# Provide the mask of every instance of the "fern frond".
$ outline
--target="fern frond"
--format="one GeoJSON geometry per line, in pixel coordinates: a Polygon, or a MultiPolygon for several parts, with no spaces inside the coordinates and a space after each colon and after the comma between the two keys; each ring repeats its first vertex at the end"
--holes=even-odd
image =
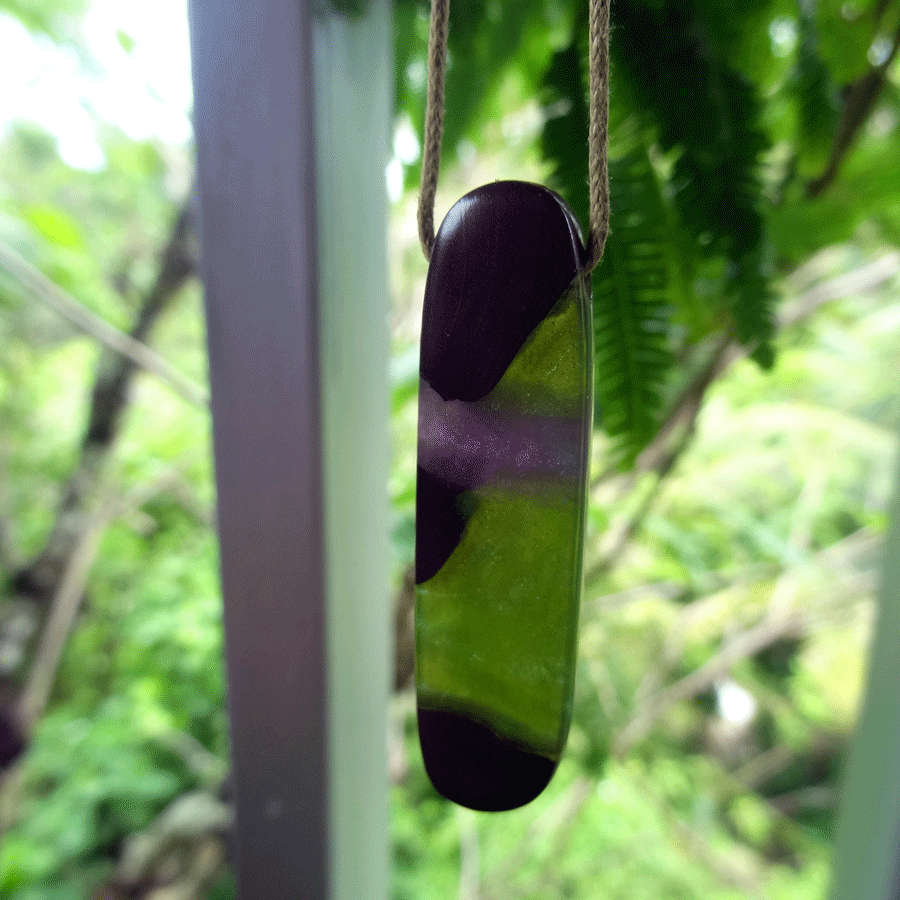
{"type": "MultiPolygon", "coordinates": [[[[588,36],[587,4],[575,21],[570,43],[553,54],[542,79],[541,96],[545,117],[541,138],[542,155],[551,165],[550,184],[567,202],[583,225],[587,223],[589,206],[588,177],[588,79],[587,70],[588,36]]],[[[627,85],[618,85],[615,72],[611,72],[611,88],[609,114],[610,156],[623,155],[636,145],[643,142],[629,121],[633,116],[634,103],[627,95],[627,85]]]]}
{"type": "Polygon", "coordinates": [[[760,155],[769,143],[759,124],[761,105],[751,82],[731,66],[725,48],[716,45],[714,23],[708,21],[704,7],[692,2],[667,2],[654,9],[639,0],[619,0],[613,8],[614,24],[611,47],[616,69],[626,77],[648,118],[657,126],[661,149],[678,153],[674,176],[678,202],[685,222],[704,242],[710,254],[757,241],[761,187],[759,175],[760,155]]]}
{"type": "Polygon", "coordinates": [[[750,356],[762,369],[770,369],[774,365],[775,355],[773,343],[776,328],[775,309],[777,295],[772,285],[768,261],[763,258],[762,251],[759,249],[739,259],[731,268],[728,279],[727,294],[731,302],[731,311],[734,323],[735,334],[740,342],[751,348],[750,356]]]}
{"type": "MultiPolygon", "coordinates": [[[[611,130],[619,136],[612,149],[621,154],[610,162],[611,226],[604,257],[594,276],[595,394],[598,409],[597,420],[612,438],[621,463],[629,463],[655,435],[659,422],[663,388],[674,363],[670,348],[672,298],[684,296],[674,266],[676,233],[667,227],[678,217],[665,205],[658,177],[650,161],[646,144],[636,133],[627,137],[626,110],[614,89],[610,106],[611,130]],[[633,148],[622,154],[622,145],[633,148]]],[[[588,203],[587,139],[588,125],[586,70],[586,22],[578,22],[571,43],[555,54],[545,75],[543,98],[547,108],[556,112],[546,120],[541,141],[544,156],[553,166],[551,185],[566,199],[582,222],[587,221],[588,203]]]]}
{"type": "Polygon", "coordinates": [[[796,148],[801,158],[805,160],[810,168],[815,169],[825,162],[835,134],[840,114],[837,84],[827,63],[821,55],[815,9],[811,0],[800,4],[796,58],[789,85],[796,112],[797,143],[796,148]]]}
{"type": "Polygon", "coordinates": [[[659,183],[645,148],[610,163],[612,218],[604,258],[594,275],[595,390],[604,430],[611,436],[623,463],[630,463],[656,433],[659,424],[663,390],[674,363],[670,347],[671,317],[668,293],[671,289],[671,273],[659,183]]]}
{"type": "MultiPolygon", "coordinates": [[[[708,253],[721,252],[733,259],[761,243],[763,190],[760,170],[762,154],[768,141],[756,123],[760,108],[754,90],[744,76],[726,66],[698,58],[693,66],[695,78],[684,92],[692,97],[679,104],[683,107],[676,116],[668,109],[660,131],[660,142],[665,150],[677,149],[681,151],[674,168],[673,181],[677,188],[676,199],[684,222],[702,242],[708,253]],[[698,82],[702,90],[694,91],[698,82]]],[[[665,96],[659,99],[662,107],[666,104],[665,96]]]]}
{"type": "MultiPolygon", "coordinates": [[[[556,0],[536,0],[526,3],[486,3],[482,0],[454,0],[451,10],[445,90],[445,111],[442,156],[449,163],[464,138],[470,137],[477,141],[485,126],[508,111],[510,75],[514,71],[522,97],[534,97],[555,45],[559,45],[553,30],[564,34],[567,27],[567,13],[556,0]]],[[[408,115],[414,134],[422,134],[425,105],[429,0],[397,0],[392,4],[395,60],[395,112],[408,115]]],[[[407,169],[407,184],[411,187],[419,180],[417,167],[407,169]]]]}
{"type": "Polygon", "coordinates": [[[626,77],[647,116],[656,126],[660,147],[675,158],[670,185],[682,221],[706,256],[726,258],[731,275],[724,287],[737,334],[747,344],[764,346],[771,336],[772,293],[766,284],[763,180],[760,161],[770,142],[760,123],[761,105],[755,85],[731,65],[724,48],[717,44],[715,23],[709,19],[718,4],[714,2],[667,2],[654,9],[637,0],[618,0],[614,7],[613,56],[617,69],[626,77]],[[673,73],[671,78],[660,77],[660,73],[673,73]]]}
{"type": "Polygon", "coordinates": [[[587,222],[589,205],[588,184],[588,112],[586,96],[583,47],[581,38],[576,34],[571,43],[554,54],[543,79],[542,98],[547,115],[541,134],[542,156],[553,166],[550,178],[551,185],[567,202],[583,226],[587,222]]]}

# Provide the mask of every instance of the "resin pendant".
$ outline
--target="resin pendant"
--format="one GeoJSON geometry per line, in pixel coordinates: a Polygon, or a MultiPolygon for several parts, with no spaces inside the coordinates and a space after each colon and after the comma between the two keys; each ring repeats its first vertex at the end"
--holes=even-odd
{"type": "Polygon", "coordinates": [[[571,721],[592,407],[592,336],[589,279],[581,274],[586,255],[574,217],[560,197],[542,186],[521,182],[495,182],[467,194],[449,211],[436,237],[427,278],[421,339],[416,526],[416,680],[419,736],[427,772],[437,790],[451,801],[478,810],[508,810],[533,800],[550,781],[563,750],[571,721]]]}

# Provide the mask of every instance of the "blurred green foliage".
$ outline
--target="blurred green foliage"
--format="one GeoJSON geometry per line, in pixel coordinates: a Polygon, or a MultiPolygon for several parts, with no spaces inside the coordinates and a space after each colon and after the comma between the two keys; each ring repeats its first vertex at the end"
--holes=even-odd
{"type": "MultiPolygon", "coordinates": [[[[897,185],[889,136],[898,115],[896,84],[889,78],[874,109],[847,109],[844,116],[883,123],[882,141],[869,134],[846,160],[852,185],[842,176],[822,196],[808,197],[809,181],[823,170],[840,126],[839,95],[873,70],[871,60],[890,48],[895,14],[874,3],[844,4],[759,0],[736,7],[716,0],[692,0],[686,3],[620,0],[611,6],[611,158],[615,199],[609,251],[594,276],[598,339],[597,394],[604,402],[600,424],[616,441],[626,467],[657,432],[668,390],[685,375],[684,353],[718,332],[732,332],[763,368],[774,364],[775,280],[820,246],[852,239],[864,222],[890,241],[896,234],[897,185]],[[634,153],[648,153],[657,188],[634,193],[634,153]],[[865,209],[867,196],[878,204],[877,218],[865,209]],[[864,148],[877,155],[860,164],[864,148]]],[[[514,96],[542,98],[545,116],[539,137],[552,182],[587,226],[587,3],[454,3],[450,38],[444,155],[446,161],[514,96]],[[453,62],[465,60],[466,77],[453,78],[453,62]]],[[[398,3],[398,104],[418,133],[422,119],[427,5],[409,0],[398,3]]]]}
{"type": "MultiPolygon", "coordinates": [[[[437,796],[421,768],[408,696],[400,693],[394,711],[407,768],[391,793],[395,900],[459,896],[462,873],[476,872],[479,898],[821,898],[827,882],[840,756],[858,703],[900,406],[896,394],[897,270],[877,283],[853,275],[900,242],[900,171],[897,161],[898,79],[893,67],[831,184],[814,198],[807,186],[828,164],[849,86],[868,73],[897,30],[897,9],[877,2],[758,0],[738,6],[719,0],[615,0],[612,53],[612,233],[594,283],[598,407],[578,682],[568,755],[547,793],[525,809],[498,817],[457,810],[437,796]],[[706,393],[687,448],[660,477],[633,464],[726,337],[748,350],[706,393]],[[778,332],[777,317],[831,286],[834,299],[778,332]],[[630,536],[610,561],[609,545],[628,526],[630,536]]],[[[106,527],[82,608],[27,754],[0,800],[0,897],[64,900],[86,897],[112,872],[125,844],[182,793],[197,787],[215,791],[228,759],[207,415],[144,374],[132,386],[127,416],[103,471],[103,489],[145,497],[106,527]]],[[[453,2],[442,192],[474,187],[478,177],[544,177],[566,197],[586,225],[586,19],[584,2],[453,2]]],[[[100,173],[77,172],[61,162],[52,137],[23,122],[3,137],[0,158],[0,238],[95,313],[127,331],[156,273],[160,250],[192,176],[189,149],[135,141],[106,125],[101,136],[107,164],[100,173]]],[[[6,579],[42,548],[54,521],[59,495],[76,466],[99,350],[0,270],[0,562],[6,579]]],[[[397,582],[412,558],[417,365],[414,340],[398,325],[391,376],[395,461],[391,476],[397,582]]],[[[395,9],[397,125],[421,131],[428,6],[419,0],[397,0],[395,9]]],[[[194,280],[166,312],[151,339],[166,359],[199,382],[206,374],[199,287],[194,280]]],[[[409,228],[417,170],[411,163],[392,227],[397,322],[414,319],[424,272],[409,228]]],[[[66,45],[78,39],[79,4],[0,4],[0,9],[66,45]]],[[[0,625],[7,627],[19,601],[4,583],[0,625]]],[[[222,900],[234,891],[225,875],[210,895],[222,900]]]]}

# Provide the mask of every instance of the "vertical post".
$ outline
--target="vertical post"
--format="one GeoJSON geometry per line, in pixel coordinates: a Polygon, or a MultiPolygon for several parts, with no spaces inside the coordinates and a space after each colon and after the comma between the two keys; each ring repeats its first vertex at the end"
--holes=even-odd
{"type": "Polygon", "coordinates": [[[387,213],[385,169],[388,161],[393,82],[389,0],[320,3],[314,21],[314,84],[319,231],[320,317],[329,652],[328,718],[330,739],[333,897],[342,900],[386,900],[388,895],[387,710],[392,655],[387,492],[389,458],[387,213]],[[365,8],[358,15],[344,15],[339,8],[365,8]]]}
{"type": "Polygon", "coordinates": [[[900,663],[900,473],[898,469],[894,498],[889,511],[891,524],[883,550],[883,574],[879,592],[877,616],[871,646],[866,690],[855,735],[848,755],[840,806],[835,849],[835,869],[831,895],[834,900],[898,900],[900,896],[900,699],[898,667],[900,663]]]}
{"type": "Polygon", "coordinates": [[[382,900],[387,894],[385,722],[388,684],[387,523],[387,315],[384,182],[388,121],[389,50],[388,2],[311,4],[302,0],[190,0],[200,223],[208,332],[233,771],[237,811],[239,896],[244,900],[382,900]],[[348,20],[334,6],[366,9],[348,20]]]}

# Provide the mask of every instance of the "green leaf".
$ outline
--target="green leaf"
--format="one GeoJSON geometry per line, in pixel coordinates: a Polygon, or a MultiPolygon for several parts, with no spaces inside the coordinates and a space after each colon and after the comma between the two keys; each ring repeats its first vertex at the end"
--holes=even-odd
{"type": "Polygon", "coordinates": [[[125,52],[130,54],[134,48],[136,42],[133,36],[121,29],[116,30],[116,39],[125,52]]]}
{"type": "Polygon", "coordinates": [[[868,70],[869,66],[867,55],[875,34],[870,9],[874,4],[869,0],[860,2],[844,0],[820,0],[815,11],[822,55],[840,85],[846,84],[858,78],[868,70]]]}
{"type": "Polygon", "coordinates": [[[807,163],[808,168],[816,169],[825,163],[837,127],[839,116],[838,89],[830,68],[821,55],[818,25],[816,20],[814,3],[810,0],[801,4],[796,60],[789,84],[796,111],[797,154],[807,163]]]}
{"type": "MultiPolygon", "coordinates": [[[[677,308],[682,319],[697,328],[696,298],[685,287],[691,267],[691,248],[685,244],[677,210],[663,196],[659,177],[651,163],[644,136],[631,111],[628,84],[612,91],[610,116],[613,153],[620,155],[610,163],[611,227],[603,262],[594,275],[595,385],[599,421],[614,440],[623,463],[631,462],[656,433],[660,416],[662,392],[674,364],[670,346],[673,310],[677,308]]],[[[570,204],[582,222],[588,221],[587,155],[586,22],[579,20],[571,44],[554,54],[544,78],[543,99],[546,109],[560,111],[546,120],[542,136],[542,151],[552,166],[551,184],[570,204]]]]}
{"type": "MultiPolygon", "coordinates": [[[[773,330],[772,293],[767,284],[765,220],[762,212],[766,207],[761,174],[762,155],[769,149],[769,139],[760,124],[762,107],[756,86],[733,66],[716,34],[722,32],[713,0],[702,3],[667,3],[653,10],[634,0],[621,0],[614,8],[613,57],[616,68],[625,76],[646,119],[656,130],[660,147],[673,161],[669,186],[683,225],[695,237],[698,249],[708,258],[725,257],[728,275],[719,296],[712,298],[720,317],[730,311],[738,337],[749,345],[760,345],[758,360],[768,365],[773,357],[768,342],[773,330]],[[670,78],[658,78],[660,72],[678,73],[670,78]]],[[[732,22],[727,30],[733,33],[736,24],[732,22]]]]}
{"type": "Polygon", "coordinates": [[[543,79],[543,102],[547,117],[541,134],[541,147],[544,158],[552,164],[551,185],[568,203],[579,221],[584,225],[588,220],[589,198],[587,187],[588,173],[587,147],[588,137],[588,114],[583,66],[583,53],[579,40],[576,36],[569,45],[554,54],[543,79]]]}
{"type": "MultiPolygon", "coordinates": [[[[588,80],[587,66],[588,44],[587,6],[577,18],[568,44],[553,54],[541,80],[541,98],[545,119],[541,135],[541,153],[551,165],[550,184],[568,203],[583,226],[587,225],[589,214],[588,168],[588,80]]],[[[611,83],[609,119],[610,155],[623,155],[643,142],[643,135],[637,131],[632,102],[627,84],[618,84],[614,70],[610,73],[611,83]]]]}
{"type": "Polygon", "coordinates": [[[87,3],[82,0],[54,0],[48,4],[47,0],[0,0],[0,12],[9,14],[20,22],[30,31],[53,38],[56,43],[63,44],[71,43],[70,36],[66,32],[73,31],[74,22],[85,10],[87,3]]]}
{"type": "Polygon", "coordinates": [[[766,75],[773,67],[769,26],[773,18],[780,12],[793,12],[795,0],[748,0],[736,5],[732,0],[692,0],[698,18],[702,21],[707,42],[716,48],[716,57],[727,58],[735,68],[754,78],[766,75]]]}
{"type": "Polygon", "coordinates": [[[871,235],[871,239],[896,244],[900,239],[900,169],[897,165],[896,135],[892,133],[879,140],[862,142],[846,159],[839,176],[827,191],[812,200],[807,200],[800,195],[802,187],[796,184],[787,200],[773,210],[769,218],[769,231],[781,267],[796,266],[807,255],[825,246],[851,240],[859,234],[871,235]]]}
{"type": "Polygon", "coordinates": [[[595,388],[604,428],[615,440],[625,462],[630,462],[655,435],[659,422],[663,387],[674,363],[670,347],[670,308],[669,295],[672,285],[668,239],[665,232],[659,183],[646,149],[640,149],[610,164],[612,219],[604,257],[594,276],[595,388]]]}
{"type": "Polygon", "coordinates": [[[740,257],[729,270],[728,294],[730,298],[736,336],[740,342],[751,348],[751,358],[764,369],[771,369],[775,361],[775,354],[772,342],[776,331],[775,310],[776,295],[768,273],[769,269],[761,248],[740,257]]]}
{"type": "Polygon", "coordinates": [[[85,249],[85,242],[78,222],[62,209],[56,206],[46,204],[30,206],[24,210],[23,217],[42,237],[59,246],[81,250],[85,249]]]}
{"type": "MultiPolygon", "coordinates": [[[[558,0],[543,0],[539,2],[508,2],[476,0],[454,0],[451,8],[445,88],[445,110],[442,157],[449,163],[462,140],[468,137],[479,144],[483,143],[483,127],[508,113],[510,96],[522,102],[537,93],[548,59],[567,32],[571,15],[569,5],[558,0]]],[[[394,4],[394,23],[396,67],[395,93],[396,109],[408,113],[415,134],[422,134],[424,120],[429,3],[425,0],[400,0],[394,4]]],[[[411,167],[407,173],[411,184],[419,179],[416,167],[411,167]]]]}
{"type": "Polygon", "coordinates": [[[396,353],[391,357],[389,374],[391,393],[391,408],[392,414],[396,414],[417,395],[419,384],[419,349],[417,345],[412,345],[402,352],[396,353]]]}

